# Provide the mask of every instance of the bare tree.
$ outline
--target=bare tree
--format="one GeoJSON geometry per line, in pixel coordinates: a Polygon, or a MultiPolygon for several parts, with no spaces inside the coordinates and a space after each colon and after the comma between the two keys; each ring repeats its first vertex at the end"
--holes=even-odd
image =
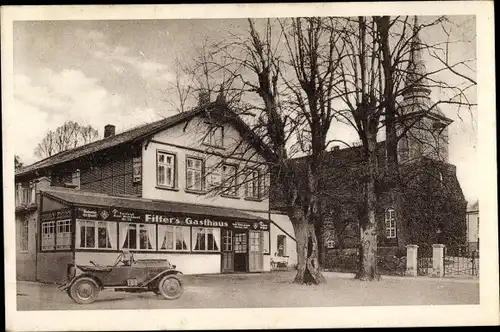
{"type": "Polygon", "coordinates": [[[21,169],[23,166],[23,164],[21,160],[19,155],[15,155],[14,158],[15,171],[16,170],[21,169]]]}
{"type": "Polygon", "coordinates": [[[35,149],[35,155],[40,158],[44,158],[49,157],[60,152],[75,148],[82,145],[92,142],[98,139],[98,130],[89,125],[87,126],[82,126],[77,123],[72,121],[68,121],[54,131],[53,130],[49,130],[43,140],[39,143],[35,149]]]}

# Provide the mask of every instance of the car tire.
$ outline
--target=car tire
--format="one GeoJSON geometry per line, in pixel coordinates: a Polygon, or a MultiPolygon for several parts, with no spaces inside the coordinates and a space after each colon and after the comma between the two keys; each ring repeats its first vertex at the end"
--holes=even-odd
{"type": "Polygon", "coordinates": [[[178,299],[182,295],[183,291],[183,284],[180,278],[175,275],[168,275],[163,277],[159,283],[159,287],[158,289],[161,295],[166,299],[171,300],[178,299]]]}
{"type": "Polygon", "coordinates": [[[99,288],[95,280],[89,277],[83,277],[74,281],[71,286],[69,290],[69,295],[76,303],[81,304],[89,304],[95,301],[97,297],[99,292],[99,288]]]}

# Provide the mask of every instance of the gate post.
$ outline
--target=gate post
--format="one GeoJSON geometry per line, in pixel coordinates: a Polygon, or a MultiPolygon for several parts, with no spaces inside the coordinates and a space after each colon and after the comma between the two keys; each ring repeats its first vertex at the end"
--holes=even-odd
{"type": "Polygon", "coordinates": [[[417,265],[418,245],[407,245],[406,248],[407,248],[406,263],[406,275],[411,276],[417,276],[417,265]]]}
{"type": "Polygon", "coordinates": [[[445,245],[443,244],[433,244],[433,257],[432,262],[433,266],[432,271],[432,276],[440,277],[444,277],[444,251],[445,245]]]}

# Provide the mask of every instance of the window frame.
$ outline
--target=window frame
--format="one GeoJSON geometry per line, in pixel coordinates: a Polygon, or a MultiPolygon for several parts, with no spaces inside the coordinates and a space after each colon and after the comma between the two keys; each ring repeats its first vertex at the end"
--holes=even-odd
{"type": "MultiPolygon", "coordinates": [[[[177,154],[175,153],[163,150],[156,150],[156,186],[161,188],[170,189],[176,189],[178,181],[177,170],[177,154]],[[160,171],[160,166],[159,155],[171,156],[173,161],[171,166],[172,170],[172,178],[171,185],[166,184],[167,175],[166,168],[165,169],[165,184],[160,183],[159,179],[160,171]]],[[[163,167],[168,167],[166,166],[170,165],[164,162],[160,164],[163,166],[163,167]]]]}
{"type": "Polygon", "coordinates": [[[114,221],[107,221],[88,219],[76,219],[75,224],[75,250],[89,250],[110,251],[117,250],[118,246],[118,239],[115,233],[114,236],[116,240],[112,242],[112,237],[108,235],[110,243],[110,247],[99,247],[99,228],[104,228],[99,225],[105,223],[108,234],[111,234],[113,230],[117,231],[118,227],[118,222],[114,221]],[[84,222],[86,228],[88,223],[93,223],[94,233],[94,247],[86,246],[82,246],[81,239],[81,232],[82,222],[84,222]],[[114,227],[110,227],[110,223],[114,225],[114,227]],[[116,244],[113,246],[113,242],[116,244]]]}
{"type": "Polygon", "coordinates": [[[158,252],[191,252],[191,226],[167,225],[158,225],[157,230],[158,252]],[[165,249],[161,248],[163,244],[163,238],[160,238],[160,234],[164,235],[164,231],[160,232],[160,230],[165,229],[165,230],[169,228],[173,229],[172,230],[172,249],[168,249],[168,243],[165,249]],[[176,249],[176,238],[177,236],[176,229],[181,229],[181,236],[184,241],[183,235],[186,230],[188,234],[188,241],[186,244],[187,249],[176,249]]]}
{"type": "MultiPolygon", "coordinates": [[[[205,161],[203,158],[189,155],[186,155],[185,160],[185,190],[188,191],[197,192],[201,192],[205,191],[206,184],[204,183],[206,182],[205,177],[205,161]],[[189,187],[188,178],[188,172],[191,171],[195,172],[199,171],[200,173],[200,189],[192,187],[189,187]],[[201,165],[201,166],[200,170],[198,170],[193,167],[190,168],[188,165],[188,160],[199,161],[200,161],[201,165]]],[[[193,178],[193,184],[194,182],[194,176],[193,178]]]]}
{"type": "Polygon", "coordinates": [[[20,237],[20,253],[27,253],[29,250],[29,220],[24,218],[21,222],[20,237]]]}
{"type": "Polygon", "coordinates": [[[43,251],[53,251],[55,250],[56,228],[55,230],[56,221],[54,220],[52,221],[45,221],[40,224],[40,234],[41,238],[40,245],[40,250],[43,251]],[[45,246],[43,245],[47,242],[51,242],[51,246],[45,246]],[[52,228],[52,232],[45,232],[45,230],[51,230],[52,228]],[[44,236],[47,234],[52,234],[52,236],[44,236]]]}
{"type": "Polygon", "coordinates": [[[277,239],[276,246],[276,256],[281,257],[287,257],[287,248],[286,239],[286,235],[280,234],[278,234],[276,238],[277,239]],[[283,240],[283,253],[281,256],[279,253],[279,239],[282,238],[283,240]]]}
{"type": "Polygon", "coordinates": [[[72,239],[72,220],[70,219],[64,219],[60,220],[57,220],[55,225],[56,229],[55,236],[56,237],[55,244],[55,249],[58,251],[69,250],[71,249],[72,239]],[[58,240],[60,237],[59,235],[64,233],[66,236],[62,238],[67,239],[69,236],[69,244],[65,247],[59,247],[58,240]],[[65,228],[70,230],[69,231],[61,232],[60,233],[58,228],[62,226],[59,224],[63,224],[62,227],[67,227],[65,228]]]}
{"type": "Polygon", "coordinates": [[[231,197],[238,197],[239,195],[238,178],[238,166],[237,164],[229,163],[223,163],[221,167],[221,176],[222,196],[231,197]],[[234,183],[234,193],[230,193],[229,190],[231,186],[228,187],[226,181],[227,180],[226,175],[224,171],[224,167],[230,167],[234,168],[234,177],[233,175],[234,183]]]}
{"type": "Polygon", "coordinates": [[[391,207],[385,210],[384,218],[385,224],[385,237],[388,239],[393,239],[397,238],[396,220],[396,216],[395,209],[391,207]]]}
{"type": "Polygon", "coordinates": [[[203,139],[203,144],[207,146],[218,148],[224,148],[224,143],[225,129],[223,125],[207,123],[208,129],[208,130],[203,139]],[[220,129],[221,139],[220,137],[220,144],[218,144],[219,142],[215,142],[214,133],[214,132],[219,129],[220,129]]]}
{"type": "Polygon", "coordinates": [[[245,175],[244,192],[245,198],[252,199],[257,199],[257,200],[261,198],[261,173],[259,169],[257,168],[247,168],[244,173],[245,175]],[[252,183],[252,191],[256,190],[255,189],[255,182],[256,180],[257,187],[257,191],[256,195],[249,195],[249,184],[252,183]],[[257,176],[255,179],[253,175],[256,171],[257,176]],[[249,172],[252,176],[251,181],[249,178],[249,172]]]}
{"type": "MultiPolygon", "coordinates": [[[[120,251],[124,249],[132,251],[145,252],[154,252],[158,251],[157,249],[158,233],[158,229],[157,224],[146,223],[124,222],[120,222],[118,226],[120,236],[118,246],[120,251]],[[152,237],[153,241],[150,241],[151,247],[146,249],[140,248],[141,230],[141,226],[145,226],[147,231],[149,225],[153,225],[154,233],[152,237]],[[130,248],[130,246],[127,248],[123,246],[129,232],[130,225],[134,225],[136,228],[135,241],[136,239],[136,248],[130,248]],[[124,234],[125,238],[122,238],[122,232],[119,226],[126,225],[128,231],[124,234]]],[[[148,239],[149,241],[149,236],[148,239]]]]}
{"type": "Polygon", "coordinates": [[[221,251],[221,228],[207,227],[191,227],[191,242],[195,241],[193,246],[192,244],[191,252],[196,253],[200,252],[203,253],[220,253],[221,251]],[[196,229],[201,229],[205,232],[203,232],[204,236],[204,242],[205,248],[203,249],[196,249],[197,238],[195,239],[193,230],[194,231],[196,229]],[[216,234],[212,233],[213,237],[214,240],[217,245],[217,250],[212,249],[208,249],[208,230],[212,230],[212,232],[217,231],[218,229],[218,234],[216,234]],[[214,239],[218,238],[218,241],[214,239]],[[214,235],[218,235],[217,237],[214,235]]]}

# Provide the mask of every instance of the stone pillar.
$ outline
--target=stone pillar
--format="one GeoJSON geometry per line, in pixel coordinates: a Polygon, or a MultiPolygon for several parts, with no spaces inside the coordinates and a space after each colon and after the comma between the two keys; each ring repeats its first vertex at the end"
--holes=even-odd
{"type": "Polygon", "coordinates": [[[443,244],[433,244],[433,263],[432,276],[439,277],[444,277],[444,251],[445,245],[443,244]]]}
{"type": "Polygon", "coordinates": [[[406,263],[406,275],[411,276],[417,276],[417,263],[418,245],[407,245],[406,248],[407,248],[406,263]]]}

